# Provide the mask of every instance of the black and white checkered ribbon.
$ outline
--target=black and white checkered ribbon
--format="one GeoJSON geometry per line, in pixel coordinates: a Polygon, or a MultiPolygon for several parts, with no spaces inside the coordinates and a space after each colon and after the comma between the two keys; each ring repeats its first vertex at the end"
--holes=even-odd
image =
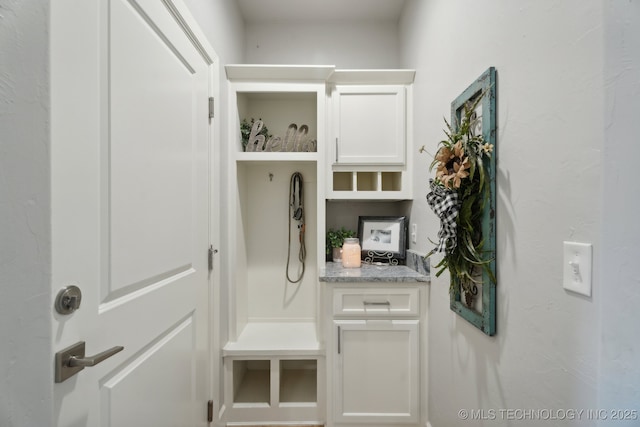
{"type": "Polygon", "coordinates": [[[457,192],[447,189],[440,185],[437,185],[433,179],[430,179],[430,187],[431,191],[426,196],[428,204],[440,219],[441,223],[441,227],[438,233],[439,241],[433,252],[443,252],[455,248],[456,244],[456,227],[457,229],[456,219],[458,215],[460,206],[457,192]]]}

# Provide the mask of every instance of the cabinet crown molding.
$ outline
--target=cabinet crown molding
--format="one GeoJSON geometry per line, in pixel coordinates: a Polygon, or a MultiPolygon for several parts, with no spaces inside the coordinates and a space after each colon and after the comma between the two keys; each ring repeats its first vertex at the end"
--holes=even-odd
{"type": "Polygon", "coordinates": [[[341,70],[335,70],[329,78],[329,83],[340,84],[410,84],[414,82],[415,74],[415,70],[411,69],[345,69],[341,70]]]}
{"type": "Polygon", "coordinates": [[[250,64],[230,64],[225,66],[226,73],[228,80],[277,81],[322,81],[337,84],[412,84],[415,77],[415,70],[411,69],[336,69],[335,65],[294,65],[250,64]]]}
{"type": "Polygon", "coordinates": [[[250,80],[254,81],[273,80],[283,81],[281,80],[327,81],[335,70],[335,65],[282,65],[260,64],[230,64],[225,66],[226,73],[228,80],[250,80]]]}

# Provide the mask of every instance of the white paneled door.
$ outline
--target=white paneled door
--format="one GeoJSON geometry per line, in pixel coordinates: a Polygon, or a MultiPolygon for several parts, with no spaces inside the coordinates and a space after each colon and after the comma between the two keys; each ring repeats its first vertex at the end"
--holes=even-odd
{"type": "Polygon", "coordinates": [[[59,427],[206,426],[206,406],[211,392],[209,307],[211,286],[207,260],[210,237],[209,223],[212,121],[209,117],[209,98],[214,90],[214,54],[181,1],[176,0],[60,0],[51,4],[52,193],[53,295],[66,286],[75,285],[82,291],[80,308],[65,316],[54,311],[52,355],[73,344],[84,340],[88,357],[116,346],[124,346],[124,350],[53,385],[55,401],[54,425],[59,427]]]}

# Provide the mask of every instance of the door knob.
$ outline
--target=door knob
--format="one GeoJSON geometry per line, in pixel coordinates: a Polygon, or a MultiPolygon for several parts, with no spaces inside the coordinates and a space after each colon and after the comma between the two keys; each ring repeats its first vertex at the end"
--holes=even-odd
{"type": "Polygon", "coordinates": [[[92,356],[85,357],[85,342],[81,341],[55,354],[55,382],[58,383],[62,382],[81,371],[86,367],[94,366],[121,351],[125,348],[121,346],[116,346],[92,356]]]}

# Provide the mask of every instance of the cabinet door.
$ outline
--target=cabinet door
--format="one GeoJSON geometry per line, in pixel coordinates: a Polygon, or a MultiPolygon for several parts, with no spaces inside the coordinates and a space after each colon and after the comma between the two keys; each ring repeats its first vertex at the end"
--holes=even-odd
{"type": "Polygon", "coordinates": [[[418,423],[419,371],[418,358],[419,320],[346,320],[334,322],[334,333],[337,334],[336,365],[334,372],[334,422],[373,423],[418,423]]]}
{"type": "Polygon", "coordinates": [[[405,116],[405,87],[397,85],[383,85],[379,86],[337,86],[335,93],[335,109],[336,163],[345,164],[404,164],[405,158],[406,121],[405,116]]]}

